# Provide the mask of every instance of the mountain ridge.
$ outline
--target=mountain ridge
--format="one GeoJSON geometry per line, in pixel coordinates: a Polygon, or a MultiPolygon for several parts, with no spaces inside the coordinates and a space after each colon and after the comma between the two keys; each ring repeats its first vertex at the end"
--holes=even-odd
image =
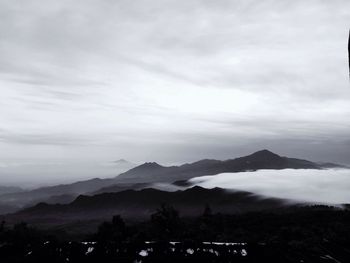
{"type": "Polygon", "coordinates": [[[147,165],[148,163],[141,165],[123,173],[116,177],[116,181],[129,182],[133,182],[137,177],[138,183],[165,182],[172,182],[182,180],[187,180],[191,178],[206,175],[213,175],[226,172],[240,172],[249,170],[270,169],[284,169],[288,168],[301,169],[322,169],[322,166],[316,163],[302,159],[283,157],[276,154],[268,150],[265,149],[249,155],[232,159],[228,159],[223,161],[211,159],[205,159],[192,163],[176,166],[165,167],[155,163],[150,163],[153,165],[147,165]],[[148,167],[145,169],[142,167],[148,167]]]}
{"type": "Polygon", "coordinates": [[[196,216],[201,214],[206,205],[210,205],[215,213],[221,212],[224,213],[235,214],[272,209],[294,205],[296,204],[283,199],[263,197],[263,198],[249,192],[241,191],[230,191],[220,188],[207,189],[199,186],[195,186],[187,189],[171,192],[163,191],[151,188],[147,188],[139,190],[131,190],[131,189],[116,193],[104,193],[92,196],[80,195],[73,201],[67,204],[54,204],[40,203],[32,207],[24,209],[18,212],[1,217],[0,218],[9,222],[16,222],[20,219],[30,223],[45,224],[61,224],[75,221],[94,220],[104,220],[109,218],[116,214],[120,215],[124,218],[131,220],[138,220],[147,218],[164,203],[174,206],[183,216],[196,216]]]}
{"type": "MultiPolygon", "coordinates": [[[[194,177],[209,175],[213,175],[228,172],[239,172],[263,169],[284,169],[288,168],[301,169],[323,169],[322,163],[320,164],[301,159],[280,156],[268,150],[264,150],[258,151],[246,156],[226,160],[204,159],[198,161],[177,166],[163,166],[155,162],[147,162],[118,175],[117,177],[103,179],[97,178],[81,181],[70,184],[64,184],[48,187],[44,187],[28,191],[0,195],[0,204],[13,205],[13,210],[40,202],[45,201],[53,196],[62,196],[69,195],[71,199],[81,194],[93,194],[108,191],[116,192],[128,189],[137,189],[147,187],[153,183],[171,183],[181,181],[185,181],[194,177]]],[[[67,198],[61,198],[62,202],[66,202],[67,198]]],[[[332,168],[338,165],[332,164],[332,168]]],[[[60,200],[60,198],[54,198],[54,200],[60,200]]],[[[8,208],[5,211],[12,212],[8,208]]]]}

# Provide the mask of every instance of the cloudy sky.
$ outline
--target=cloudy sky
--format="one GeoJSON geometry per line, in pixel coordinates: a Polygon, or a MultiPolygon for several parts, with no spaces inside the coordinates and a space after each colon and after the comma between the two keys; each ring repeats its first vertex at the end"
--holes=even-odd
{"type": "Polygon", "coordinates": [[[140,0],[136,1],[122,0],[50,0],[12,1],[0,0],[0,162],[3,167],[19,160],[43,163],[54,160],[111,160],[123,158],[136,162],[155,161],[166,164],[209,158],[226,159],[250,153],[263,148],[267,148],[280,154],[323,161],[350,163],[350,91],[347,62],[347,44],[350,16],[350,2],[346,0],[323,1],[239,0],[140,0]]]}

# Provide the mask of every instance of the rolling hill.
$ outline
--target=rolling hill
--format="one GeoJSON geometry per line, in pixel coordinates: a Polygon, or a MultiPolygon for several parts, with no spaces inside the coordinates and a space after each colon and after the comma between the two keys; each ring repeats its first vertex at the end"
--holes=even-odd
{"type": "Polygon", "coordinates": [[[107,220],[114,215],[118,214],[127,219],[132,220],[142,220],[147,218],[153,213],[164,203],[172,205],[184,216],[197,216],[202,213],[206,205],[209,205],[216,214],[218,212],[232,214],[243,213],[251,211],[259,211],[289,206],[291,203],[281,199],[260,197],[248,192],[238,191],[227,191],[221,188],[207,189],[197,186],[181,191],[169,192],[148,188],[140,190],[127,190],[115,193],[106,193],[90,196],[80,195],[72,202],[68,204],[52,204],[40,203],[34,206],[2,218],[8,222],[15,222],[23,220],[29,223],[44,225],[55,225],[66,224],[78,221],[100,221],[107,220]]]}

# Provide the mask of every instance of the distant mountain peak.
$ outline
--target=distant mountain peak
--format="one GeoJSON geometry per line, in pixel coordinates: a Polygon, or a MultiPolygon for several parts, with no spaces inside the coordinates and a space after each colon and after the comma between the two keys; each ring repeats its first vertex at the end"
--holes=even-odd
{"type": "Polygon", "coordinates": [[[136,164],[125,159],[120,159],[112,162],[115,167],[125,169],[123,170],[127,169],[128,170],[137,166],[139,164],[136,164]]]}
{"type": "Polygon", "coordinates": [[[114,162],[114,163],[119,164],[129,164],[130,162],[124,159],[120,159],[115,161],[114,162]]]}

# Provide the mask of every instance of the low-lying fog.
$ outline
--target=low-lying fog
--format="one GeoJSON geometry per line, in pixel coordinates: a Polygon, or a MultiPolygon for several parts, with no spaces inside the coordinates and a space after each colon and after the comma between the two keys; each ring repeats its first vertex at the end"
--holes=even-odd
{"type": "Polygon", "coordinates": [[[321,203],[337,204],[350,203],[350,169],[330,169],[322,170],[300,169],[286,169],[282,170],[260,170],[251,172],[227,173],[211,176],[198,177],[190,180],[193,184],[207,188],[211,188],[218,187],[222,188],[247,191],[262,195],[274,197],[321,203]]]}
{"type": "Polygon", "coordinates": [[[93,161],[87,162],[69,161],[46,162],[38,163],[37,162],[23,161],[2,163],[0,161],[0,186],[17,186],[26,189],[30,189],[45,186],[58,184],[71,183],[82,180],[86,180],[97,177],[102,178],[112,178],[136,166],[137,165],[129,162],[122,163],[110,161],[93,161]]]}

